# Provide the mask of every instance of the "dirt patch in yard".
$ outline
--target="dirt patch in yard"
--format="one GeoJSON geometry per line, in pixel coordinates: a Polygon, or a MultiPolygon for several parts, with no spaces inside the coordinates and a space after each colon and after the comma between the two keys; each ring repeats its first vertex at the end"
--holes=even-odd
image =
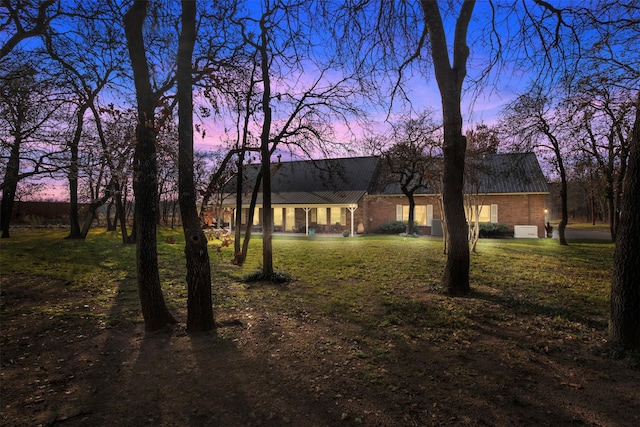
{"type": "MultiPolygon", "coordinates": [[[[180,326],[146,335],[141,324],[118,319],[114,298],[103,298],[101,307],[92,296],[63,282],[27,275],[3,275],[0,280],[2,297],[1,354],[1,424],[8,426],[58,425],[63,426],[353,426],[630,426],[640,425],[640,373],[627,359],[613,360],[605,348],[606,322],[600,320],[576,336],[570,326],[548,329],[550,320],[539,315],[516,316],[504,310],[496,296],[478,293],[462,300],[468,321],[463,328],[443,327],[443,331],[421,331],[419,323],[400,318],[370,330],[338,316],[311,314],[302,307],[296,311],[274,310],[265,300],[215,313],[221,325],[215,333],[188,336],[180,326]]],[[[435,292],[401,296],[418,309],[446,305],[448,300],[435,292]]],[[[400,313],[413,313],[405,305],[400,313]]]]}

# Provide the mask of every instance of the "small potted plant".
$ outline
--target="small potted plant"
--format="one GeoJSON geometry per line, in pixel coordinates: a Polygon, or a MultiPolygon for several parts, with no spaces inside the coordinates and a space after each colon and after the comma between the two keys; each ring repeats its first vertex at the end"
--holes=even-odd
{"type": "Polygon", "coordinates": [[[350,230],[346,229],[344,229],[342,233],[343,237],[349,237],[350,235],[350,230]]]}

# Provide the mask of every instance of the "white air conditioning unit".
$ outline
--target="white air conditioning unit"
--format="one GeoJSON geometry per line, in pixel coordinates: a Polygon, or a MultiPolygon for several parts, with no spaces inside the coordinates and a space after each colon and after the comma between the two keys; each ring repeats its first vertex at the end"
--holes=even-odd
{"type": "Polygon", "coordinates": [[[538,227],[534,225],[514,225],[514,238],[539,238],[538,231],[538,227]]]}

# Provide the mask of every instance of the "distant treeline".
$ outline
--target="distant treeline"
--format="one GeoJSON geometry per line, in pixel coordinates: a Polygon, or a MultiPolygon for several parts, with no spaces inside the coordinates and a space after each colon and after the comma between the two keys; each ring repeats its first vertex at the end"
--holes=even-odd
{"type": "MultiPolygon", "coordinates": [[[[12,221],[15,220],[19,221],[25,218],[37,218],[45,220],[63,220],[69,217],[70,203],[66,202],[46,201],[15,201],[12,212],[12,221]]],[[[81,209],[85,208],[89,205],[81,204],[81,209]]]]}

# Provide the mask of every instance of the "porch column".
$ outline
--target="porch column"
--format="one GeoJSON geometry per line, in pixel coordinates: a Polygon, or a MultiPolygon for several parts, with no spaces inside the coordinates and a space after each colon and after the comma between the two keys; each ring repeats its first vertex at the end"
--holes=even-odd
{"type": "Polygon", "coordinates": [[[305,230],[307,237],[309,234],[309,212],[311,208],[306,207],[302,209],[305,211],[305,230]]]}
{"type": "Polygon", "coordinates": [[[355,236],[354,231],[354,213],[357,208],[357,206],[355,207],[349,207],[348,210],[350,211],[351,215],[351,236],[353,237],[355,236]]]}

